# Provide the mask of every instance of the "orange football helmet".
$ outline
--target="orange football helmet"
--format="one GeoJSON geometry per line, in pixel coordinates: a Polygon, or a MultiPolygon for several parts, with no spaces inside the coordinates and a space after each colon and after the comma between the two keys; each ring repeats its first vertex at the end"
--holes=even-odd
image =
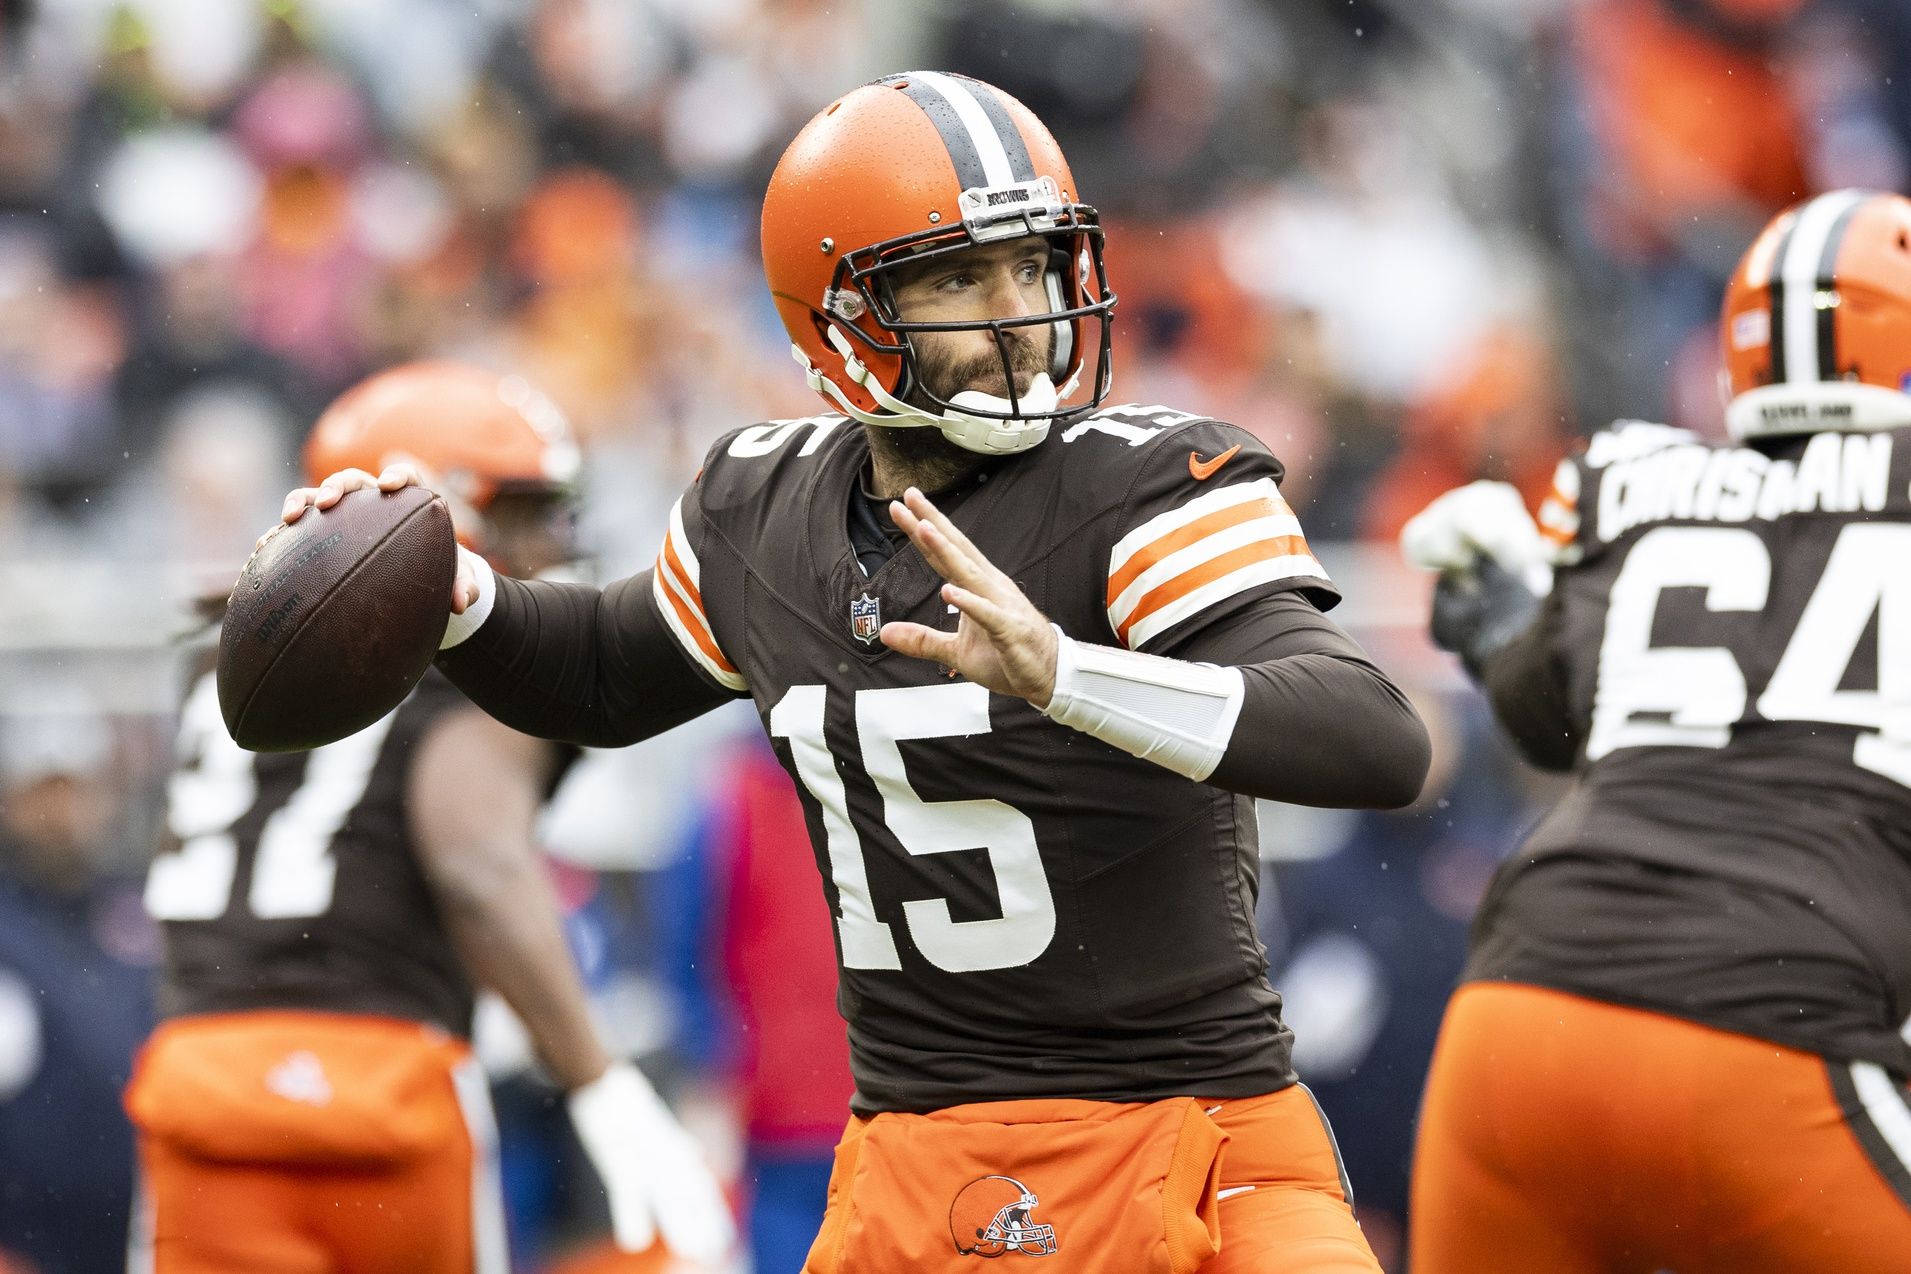
{"type": "Polygon", "coordinates": [[[1110,315],[1116,299],[1107,284],[1098,214],[1081,200],[1057,142],[1035,115],[1010,95],[972,78],[937,72],[910,72],[859,87],[831,104],[807,124],[781,157],[766,192],[760,229],[768,287],[812,387],[836,408],[870,425],[938,427],[955,444],[984,454],[1008,454],[1039,444],[1052,423],[1093,411],[1112,384],[1110,315]],[[889,271],[905,262],[1026,234],[1041,236],[1051,244],[1047,312],[975,323],[904,323],[896,313],[889,271]],[[964,391],[944,400],[922,386],[911,333],[949,330],[988,331],[1002,356],[1009,398],[964,391]],[[1045,324],[1052,326],[1051,367],[1018,394],[1003,330],[1045,324]],[[1097,374],[1088,401],[1064,407],[1078,388],[1092,342],[1098,349],[1097,374]],[[930,410],[903,401],[913,393],[930,399],[930,410]],[[1100,323],[1091,343],[1089,321],[1100,323]]]}
{"type": "Polygon", "coordinates": [[[1728,428],[1735,440],[1836,429],[1879,429],[1911,424],[1911,200],[1895,194],[1842,189],[1817,196],[1778,215],[1753,242],[1729,280],[1720,321],[1728,428]]]}
{"type": "Polygon", "coordinates": [[[485,552],[484,516],[498,495],[515,494],[569,497],[579,472],[580,458],[561,410],[522,378],[452,361],[425,361],[401,365],[373,376],[346,391],[324,411],[308,438],[303,457],[307,480],[313,484],[342,469],[357,468],[375,474],[394,461],[411,461],[424,472],[425,484],[448,500],[459,540],[474,551],[485,552]]]}

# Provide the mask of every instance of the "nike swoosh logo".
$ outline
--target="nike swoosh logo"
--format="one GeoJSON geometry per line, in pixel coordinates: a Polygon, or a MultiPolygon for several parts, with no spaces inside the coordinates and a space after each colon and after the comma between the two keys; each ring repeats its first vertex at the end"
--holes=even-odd
{"type": "Polygon", "coordinates": [[[1198,481],[1206,480],[1228,463],[1240,449],[1240,444],[1236,444],[1213,458],[1205,461],[1200,458],[1198,452],[1191,452],[1189,459],[1189,470],[1194,479],[1198,481]]]}

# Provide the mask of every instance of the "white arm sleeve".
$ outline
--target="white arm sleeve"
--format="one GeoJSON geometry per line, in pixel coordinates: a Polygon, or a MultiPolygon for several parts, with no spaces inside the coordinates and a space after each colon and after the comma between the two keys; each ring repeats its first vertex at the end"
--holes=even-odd
{"type": "Polygon", "coordinates": [[[440,651],[451,649],[466,640],[478,630],[489,616],[495,603],[496,593],[496,581],[494,572],[484,558],[459,544],[458,549],[459,562],[470,569],[478,585],[478,596],[462,614],[451,614],[439,646],[440,651]]]}
{"type": "Polygon", "coordinates": [[[1194,780],[1205,780],[1220,762],[1234,730],[1245,695],[1244,679],[1237,668],[1185,661],[1074,641],[1057,627],[1058,649],[1054,692],[1044,713],[1050,718],[1194,780]]]}

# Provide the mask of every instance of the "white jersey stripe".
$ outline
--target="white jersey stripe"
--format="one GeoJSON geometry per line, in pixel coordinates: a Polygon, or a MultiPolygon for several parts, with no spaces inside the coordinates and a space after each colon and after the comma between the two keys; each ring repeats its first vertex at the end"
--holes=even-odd
{"type": "Polygon", "coordinates": [[[1258,499],[1275,501],[1275,508],[1282,513],[1290,513],[1273,479],[1261,478],[1253,481],[1222,487],[1197,497],[1175,508],[1155,516],[1121,537],[1111,550],[1109,575],[1111,579],[1118,575],[1136,554],[1164,536],[1215,512],[1258,499]]]}
{"type": "Polygon", "coordinates": [[[702,635],[714,637],[708,631],[707,620],[696,598],[687,592],[681,580],[670,567],[667,560],[661,559],[652,584],[660,593],[659,601],[669,616],[678,621],[682,622],[682,615],[678,608],[669,604],[671,596],[678,599],[689,611],[694,621],[694,630],[702,635]]]}
{"type": "Polygon", "coordinates": [[[700,564],[692,546],[683,521],[681,510],[682,498],[673,503],[670,513],[667,542],[671,544],[689,577],[688,582],[697,593],[701,592],[700,564]]]}
{"type": "Polygon", "coordinates": [[[1835,191],[1812,200],[1800,210],[1782,261],[1778,263],[1778,277],[1784,288],[1782,334],[1787,382],[1817,382],[1821,377],[1818,354],[1818,316],[1819,266],[1830,232],[1842,213],[1865,197],[1860,191],[1835,191]]]}
{"type": "Polygon", "coordinates": [[[1289,537],[1299,537],[1302,533],[1298,519],[1289,514],[1273,517],[1258,517],[1209,534],[1192,544],[1169,554],[1138,575],[1108,607],[1111,624],[1118,630],[1142,599],[1156,588],[1227,553],[1252,543],[1289,537]]]}
{"type": "Polygon", "coordinates": [[[747,691],[747,682],[739,673],[718,663],[705,651],[696,634],[686,626],[671,600],[673,596],[682,600],[704,628],[704,634],[712,646],[716,646],[714,634],[709,633],[700,608],[686,596],[677,581],[672,578],[665,563],[660,560],[653,575],[653,590],[658,611],[686,654],[720,684],[731,690],[747,691]]]}
{"type": "Polygon", "coordinates": [[[747,683],[724,654],[722,663],[712,657],[709,650],[721,651],[701,600],[701,570],[682,518],[681,498],[671,508],[664,550],[658,556],[653,575],[653,592],[658,610],[681,647],[704,670],[727,689],[746,691],[747,683]],[[670,563],[673,555],[687,578],[680,578],[670,563]],[[691,618],[689,627],[673,599],[680,603],[691,618]]]}
{"type": "Polygon", "coordinates": [[[1017,180],[1003,143],[981,105],[968,87],[956,78],[936,72],[911,72],[909,79],[932,89],[948,101],[974,145],[990,186],[1011,185],[1017,180]]]}
{"type": "Polygon", "coordinates": [[[1282,579],[1306,576],[1326,579],[1326,575],[1316,559],[1307,554],[1295,554],[1249,564],[1201,587],[1151,613],[1134,625],[1127,635],[1127,646],[1138,649],[1154,636],[1202,610],[1256,585],[1282,579]]]}
{"type": "Polygon", "coordinates": [[[1905,1093],[1882,1067],[1870,1062],[1854,1062],[1850,1064],[1850,1076],[1867,1114],[1885,1142],[1907,1171],[1911,1173],[1911,1109],[1905,1093]]]}

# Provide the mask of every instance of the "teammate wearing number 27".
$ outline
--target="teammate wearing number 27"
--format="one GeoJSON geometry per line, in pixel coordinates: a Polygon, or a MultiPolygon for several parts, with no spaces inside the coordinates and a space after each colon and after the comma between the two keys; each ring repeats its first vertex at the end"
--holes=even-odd
{"type": "MultiPolygon", "coordinates": [[[[1047,129],[1017,101],[978,80],[927,72],[893,76],[847,93],[800,132],[772,176],[761,220],[767,278],[800,362],[832,414],[748,427],[720,439],[672,514],[655,569],[602,590],[520,583],[468,562],[440,666],[478,703],[527,732],[603,745],[628,743],[747,694],[800,788],[835,924],[856,1090],[810,1272],[973,1270],[978,1257],[1040,1258],[1048,1270],[1372,1271],[1322,1118],[1289,1067],[1289,1039],[1252,924],[1257,856],[1253,796],[1326,805],[1402,805],[1415,797],[1428,760],[1425,732],[1401,694],[1321,612],[1338,598],[1280,492],[1281,465],[1247,432],[1166,407],[1109,407],[1112,294],[1103,267],[1100,228],[1047,129]]],[[[287,517],[372,478],[350,474],[288,498],[287,517]]]]}
{"type": "MultiPolygon", "coordinates": [[[[551,1077],[564,1088],[580,1139],[603,1178],[620,1244],[643,1250],[660,1231],[675,1253],[715,1265],[731,1243],[727,1204],[699,1152],[633,1067],[610,1057],[593,1022],[532,833],[541,804],[569,760],[565,750],[511,731],[477,710],[435,672],[389,715],[356,734],[307,753],[249,754],[227,735],[210,671],[192,689],[182,714],[179,766],[169,785],[168,820],[174,843],[153,862],[145,901],[165,930],[164,1022],[142,1052],[126,1100],[139,1130],[144,1206],[131,1268],[156,1274],[506,1274],[508,1258],[486,1081],[469,1047],[475,984],[486,984],[518,1013],[551,1077]]],[[[396,367],[347,392],[317,423],[305,449],[308,474],[384,464],[399,454],[430,471],[445,494],[459,539],[502,567],[532,573],[570,560],[569,497],[578,457],[553,406],[522,381],[456,363],[396,367]]]]}
{"type": "Polygon", "coordinates": [[[1467,979],[1449,1008],[1429,1080],[1414,1171],[1412,1258],[1415,1274],[1574,1274],[1671,1269],[1683,1274],[1886,1273],[1911,1266],[1911,578],[1911,200],[1838,190],[1781,214],[1752,245],[1729,282],[1722,319],[1731,445],[1636,421],[1596,435],[1584,454],[1564,462],[1536,529],[1511,489],[1483,483],[1446,495],[1406,529],[1408,555],[1446,572],[1436,592],[1434,635],[1467,660],[1514,739],[1538,765],[1576,771],[1576,784],[1495,879],[1476,922],[1467,979]],[[1549,590],[1537,552],[1544,541],[1556,559],[1549,590]]]}

